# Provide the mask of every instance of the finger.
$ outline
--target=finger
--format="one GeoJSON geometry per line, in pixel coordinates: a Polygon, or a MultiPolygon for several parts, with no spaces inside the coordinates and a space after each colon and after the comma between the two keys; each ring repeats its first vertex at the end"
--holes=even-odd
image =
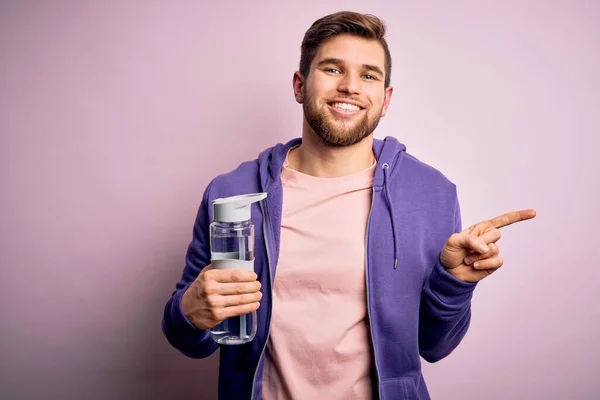
{"type": "Polygon", "coordinates": [[[525,210],[516,211],[503,214],[492,219],[490,221],[494,227],[499,228],[510,225],[514,223],[534,218],[536,215],[536,211],[532,209],[527,209],[525,210]]]}
{"type": "Polygon", "coordinates": [[[456,276],[459,279],[466,282],[477,282],[485,278],[490,275],[498,269],[493,269],[477,270],[470,267],[466,267],[464,268],[457,268],[457,270],[460,269],[460,270],[456,276]]]}
{"type": "Polygon", "coordinates": [[[212,308],[222,308],[243,305],[255,303],[260,301],[263,295],[260,291],[255,293],[238,295],[230,295],[222,296],[216,295],[207,297],[207,304],[212,308]]]}
{"type": "Polygon", "coordinates": [[[501,233],[500,229],[495,228],[491,228],[491,229],[479,235],[479,237],[484,243],[488,244],[497,242],[501,237],[501,233]]]}
{"type": "Polygon", "coordinates": [[[488,246],[479,236],[473,234],[465,236],[463,240],[462,247],[477,253],[482,254],[488,253],[490,250],[488,246]]]}
{"type": "Polygon", "coordinates": [[[261,283],[258,281],[254,281],[252,282],[218,283],[218,294],[225,295],[231,295],[246,294],[255,293],[261,290],[261,283]]]}
{"type": "Polygon", "coordinates": [[[499,253],[499,249],[497,245],[494,243],[489,243],[487,247],[491,250],[490,251],[484,254],[475,253],[471,253],[464,259],[464,263],[468,265],[472,264],[477,261],[485,259],[490,258],[496,257],[499,253]]]}
{"type": "Polygon", "coordinates": [[[232,270],[219,270],[213,269],[207,272],[207,277],[218,282],[225,283],[248,282],[252,282],[257,280],[257,274],[252,271],[230,269],[232,270]]]}
{"type": "Polygon", "coordinates": [[[503,264],[503,262],[502,258],[498,256],[499,257],[494,257],[478,261],[473,264],[473,268],[480,270],[496,269],[500,268],[503,264]]]}
{"type": "Polygon", "coordinates": [[[229,318],[246,314],[250,313],[257,310],[261,304],[258,301],[253,303],[235,306],[227,307],[219,309],[213,316],[216,321],[222,321],[229,318]]]}
{"type": "MultiPolygon", "coordinates": [[[[463,240],[462,247],[471,250],[464,261],[467,265],[479,259],[487,258],[496,254],[498,250],[496,245],[490,246],[500,239],[501,233],[499,229],[497,229],[492,227],[487,230],[489,228],[474,228],[468,236],[464,236],[463,240]],[[487,243],[487,251],[485,246],[487,243]]],[[[489,223],[481,223],[480,226],[489,225],[489,223]]]]}

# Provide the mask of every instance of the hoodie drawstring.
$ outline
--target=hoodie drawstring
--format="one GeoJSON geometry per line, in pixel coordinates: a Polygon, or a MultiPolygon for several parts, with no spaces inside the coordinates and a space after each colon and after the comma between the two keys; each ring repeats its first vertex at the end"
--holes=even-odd
{"type": "Polygon", "coordinates": [[[389,208],[392,227],[393,240],[394,252],[394,269],[397,269],[398,258],[397,239],[396,235],[395,216],[394,206],[391,200],[390,196],[388,170],[389,172],[389,164],[385,163],[382,166],[384,177],[384,187],[385,195],[389,208]]]}

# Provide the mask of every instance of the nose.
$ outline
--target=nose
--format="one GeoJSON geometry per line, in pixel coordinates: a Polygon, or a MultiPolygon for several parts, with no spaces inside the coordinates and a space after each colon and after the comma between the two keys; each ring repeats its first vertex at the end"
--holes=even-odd
{"type": "Polygon", "coordinates": [[[343,77],[339,83],[338,87],[338,91],[350,94],[360,94],[360,78],[352,74],[347,73],[343,77]]]}

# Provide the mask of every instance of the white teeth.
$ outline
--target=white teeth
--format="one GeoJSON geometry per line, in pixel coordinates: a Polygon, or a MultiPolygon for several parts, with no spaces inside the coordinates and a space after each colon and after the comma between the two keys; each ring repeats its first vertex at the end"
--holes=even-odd
{"type": "Polygon", "coordinates": [[[344,110],[352,111],[356,111],[360,110],[360,106],[359,108],[358,106],[346,103],[333,103],[332,106],[339,109],[344,110]]]}

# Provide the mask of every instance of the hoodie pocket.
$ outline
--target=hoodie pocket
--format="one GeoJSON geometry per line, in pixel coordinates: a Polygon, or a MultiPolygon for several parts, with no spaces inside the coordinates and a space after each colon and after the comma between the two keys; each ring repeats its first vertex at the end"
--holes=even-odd
{"type": "Polygon", "coordinates": [[[383,380],[381,386],[383,398],[395,400],[419,400],[419,398],[416,385],[413,379],[409,377],[403,377],[401,378],[394,378],[383,380]]]}

